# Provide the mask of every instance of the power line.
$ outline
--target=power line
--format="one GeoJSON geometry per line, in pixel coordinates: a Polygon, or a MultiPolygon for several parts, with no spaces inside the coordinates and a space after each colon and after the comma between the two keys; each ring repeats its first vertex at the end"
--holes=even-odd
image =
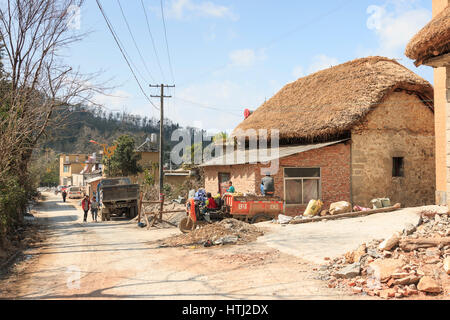
{"type": "Polygon", "coordinates": [[[193,104],[200,108],[212,110],[219,111],[223,113],[225,113],[236,116],[237,117],[242,117],[239,114],[218,108],[207,106],[203,104],[196,102],[190,101],[185,99],[179,98],[174,97],[174,99],[183,101],[189,103],[193,104]]]}
{"type": "Polygon", "coordinates": [[[120,1],[121,0],[117,0],[122,16],[125,22],[129,33],[131,37],[135,47],[146,70],[152,81],[156,81],[155,80],[152,76],[140,50],[138,46],[136,41],[129,24],[122,7],[120,1]]]}
{"type": "Polygon", "coordinates": [[[143,0],[141,0],[141,3],[145,17],[148,31],[150,36],[153,48],[158,65],[161,73],[161,75],[165,83],[166,82],[164,74],[160,61],[156,48],[155,42],[152,34],[148,17],[143,0]]]}
{"type": "Polygon", "coordinates": [[[132,67],[125,51],[126,50],[122,48],[120,41],[113,28],[103,9],[103,8],[99,0],[96,0],[96,2],[110,31],[113,36],[114,39],[122,54],[122,55],[126,62],[136,81],[140,89],[143,94],[155,109],[160,110],[154,104],[148,96],[144,90],[132,67]]]}
{"type": "Polygon", "coordinates": [[[175,80],[172,65],[171,60],[169,47],[168,42],[167,32],[165,20],[164,9],[163,0],[160,0],[161,12],[163,25],[164,29],[164,33],[166,46],[167,53],[170,70],[172,78],[172,79],[175,83],[175,80]]]}

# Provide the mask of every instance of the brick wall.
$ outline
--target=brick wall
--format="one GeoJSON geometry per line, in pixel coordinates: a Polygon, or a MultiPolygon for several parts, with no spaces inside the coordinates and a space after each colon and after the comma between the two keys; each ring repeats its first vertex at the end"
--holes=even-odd
{"type": "MultiPolygon", "coordinates": [[[[322,199],[327,209],[331,203],[339,201],[350,201],[350,143],[339,144],[290,156],[280,160],[280,168],[277,174],[273,175],[275,181],[276,195],[284,199],[284,167],[308,167],[321,168],[321,183],[322,199]]],[[[205,187],[209,193],[218,191],[218,172],[230,172],[233,184],[238,192],[253,192],[260,193],[260,183],[265,171],[261,172],[266,166],[260,164],[256,165],[245,165],[214,167],[204,167],[205,187]]],[[[298,215],[304,212],[306,205],[288,206],[285,213],[289,215],[298,215]]]]}
{"type": "Polygon", "coordinates": [[[236,190],[236,191],[244,193],[253,193],[257,192],[256,185],[255,175],[256,165],[236,165],[234,166],[223,166],[207,167],[203,168],[204,175],[205,179],[205,187],[207,191],[215,194],[219,192],[218,173],[231,173],[231,180],[236,190]]]}
{"type": "Polygon", "coordinates": [[[405,92],[394,92],[380,105],[369,114],[364,122],[352,130],[352,180],[353,204],[368,206],[371,199],[381,197],[389,197],[394,203],[399,202],[404,206],[417,206],[429,204],[433,204],[435,200],[435,166],[434,117],[433,112],[416,97],[405,92]],[[392,177],[393,157],[404,157],[404,178],[392,177]]]}

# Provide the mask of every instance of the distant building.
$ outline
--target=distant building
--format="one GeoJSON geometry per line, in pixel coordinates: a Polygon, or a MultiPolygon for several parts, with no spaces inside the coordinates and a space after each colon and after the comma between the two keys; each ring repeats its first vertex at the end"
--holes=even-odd
{"type": "Polygon", "coordinates": [[[433,0],[433,19],[420,31],[413,38],[407,46],[405,54],[410,58],[415,60],[415,66],[426,65],[434,68],[434,81],[435,121],[436,143],[436,203],[440,205],[450,205],[450,0],[433,0]]]}
{"type": "Polygon", "coordinates": [[[60,157],[60,174],[59,172],[60,180],[60,185],[73,185],[73,181],[72,176],[74,174],[80,174],[83,170],[85,168],[85,164],[89,157],[87,154],[61,154],[60,157]]]}

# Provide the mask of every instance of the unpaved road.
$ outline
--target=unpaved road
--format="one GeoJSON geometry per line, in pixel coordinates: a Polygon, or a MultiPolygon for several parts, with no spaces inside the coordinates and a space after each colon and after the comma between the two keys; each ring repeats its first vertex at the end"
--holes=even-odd
{"type": "Polygon", "coordinates": [[[48,200],[35,209],[39,211],[36,217],[47,224],[47,239],[39,248],[25,251],[27,259],[15,265],[12,271],[0,281],[0,298],[13,299],[211,299],[355,299],[356,297],[346,292],[327,288],[325,282],[314,279],[313,265],[297,257],[283,253],[260,242],[244,245],[194,249],[172,248],[160,248],[153,242],[178,232],[177,229],[146,230],[137,228],[135,224],[127,222],[90,223],[84,224],[82,220],[82,213],[77,202],[62,203],[58,197],[47,193],[48,200]]]}

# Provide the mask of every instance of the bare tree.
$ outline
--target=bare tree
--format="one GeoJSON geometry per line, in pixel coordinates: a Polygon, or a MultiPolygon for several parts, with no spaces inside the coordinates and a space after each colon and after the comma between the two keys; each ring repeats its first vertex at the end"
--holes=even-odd
{"type": "Polygon", "coordinates": [[[12,165],[25,166],[30,158],[32,150],[49,125],[56,123],[62,123],[61,119],[56,119],[55,112],[74,104],[84,104],[90,101],[93,94],[96,90],[92,84],[93,75],[82,75],[79,71],[64,63],[61,55],[68,46],[82,39],[86,35],[70,28],[73,9],[82,7],[84,0],[7,0],[0,9],[0,38],[4,56],[4,63],[7,74],[2,90],[2,107],[4,114],[1,120],[2,136],[0,140],[0,149],[12,151],[0,154],[0,175],[3,170],[9,170],[12,165]]]}
{"type": "Polygon", "coordinates": [[[19,179],[19,184],[26,184],[27,170],[33,149],[49,127],[64,124],[62,111],[71,105],[92,103],[91,99],[94,93],[100,91],[99,87],[92,84],[95,74],[84,75],[64,62],[63,53],[68,47],[84,38],[85,34],[71,28],[72,13],[83,5],[84,0],[5,0],[0,3],[0,46],[5,74],[0,86],[0,185],[4,176],[13,172],[19,179]]]}

